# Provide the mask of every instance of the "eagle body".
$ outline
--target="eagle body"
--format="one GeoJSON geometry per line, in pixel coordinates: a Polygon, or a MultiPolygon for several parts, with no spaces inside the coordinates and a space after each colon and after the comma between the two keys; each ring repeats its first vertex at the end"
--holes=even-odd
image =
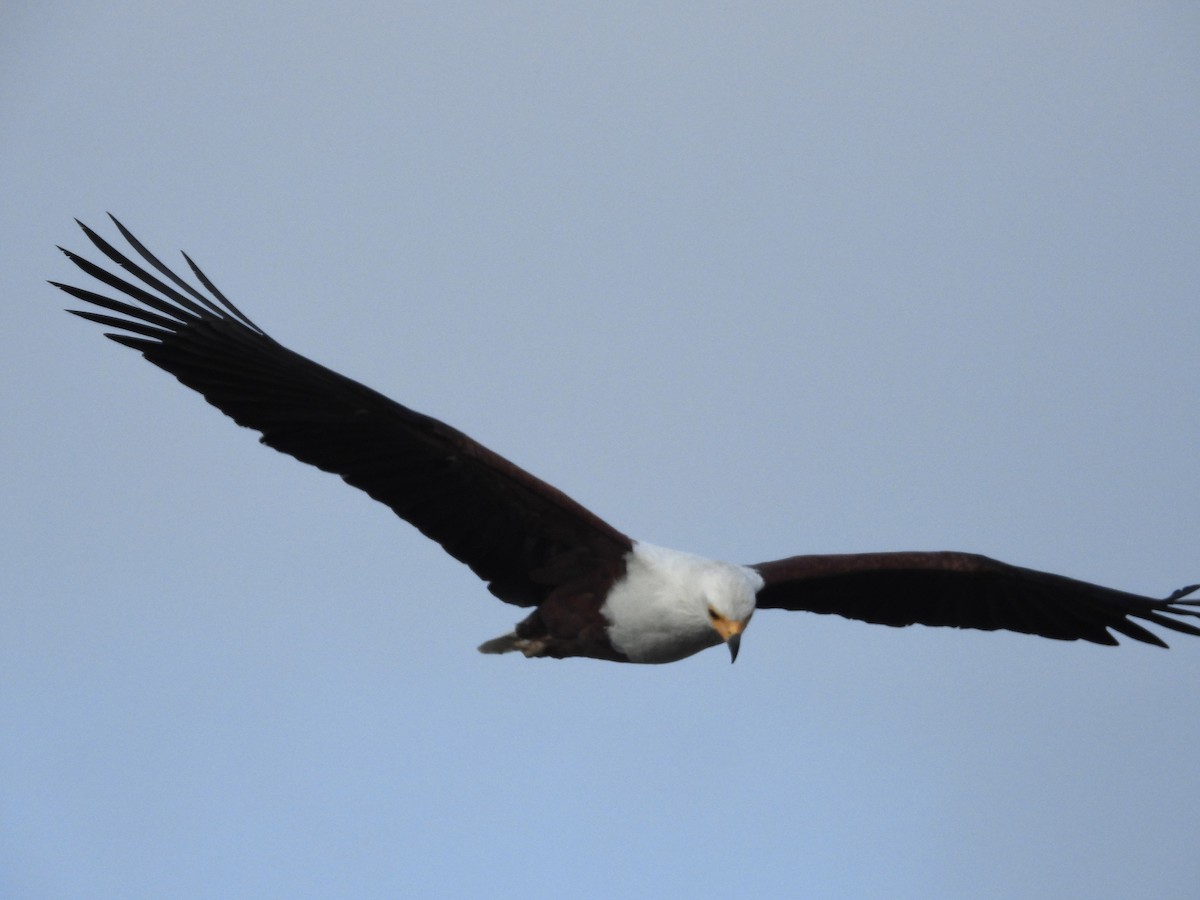
{"type": "Polygon", "coordinates": [[[1013,631],[1061,640],[1116,645],[1115,633],[1144,643],[1167,646],[1147,625],[1199,636],[1197,601],[1184,599],[1200,586],[1191,584],[1160,600],[954,550],[801,555],[746,566],[715,561],[633,540],[562,492],[436,418],[421,414],[280,345],[235,306],[185,254],[184,258],[203,290],[168,268],[114,218],[113,222],[134,253],[123,252],[79,222],[89,241],[121,274],[64,249],[70,261],[110,290],[108,294],[57,282],[50,282],[90,308],[70,312],[111,329],[105,336],[140,353],[241,425],[256,430],[265,445],[335,475],[388,507],[480,577],[494,596],[509,604],[531,610],[513,631],[479,646],[484,653],[519,651],[529,657],[586,657],[636,663],[670,663],[724,642],[735,659],[743,633],[756,609],[801,610],[897,627],[914,625],[1013,631]]]}
{"type": "Polygon", "coordinates": [[[764,581],[753,569],[636,541],[624,557],[623,573],[601,592],[568,591],[550,598],[513,631],[483,644],[479,649],[486,653],[521,652],[530,657],[556,657],[587,656],[618,661],[655,664],[676,661],[735,637],[743,631],[755,609],[755,595],[764,581]]]}

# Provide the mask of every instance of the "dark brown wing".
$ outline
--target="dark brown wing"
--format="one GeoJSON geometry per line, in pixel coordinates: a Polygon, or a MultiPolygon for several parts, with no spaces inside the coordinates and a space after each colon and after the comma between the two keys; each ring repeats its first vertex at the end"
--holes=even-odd
{"type": "Polygon", "coordinates": [[[124,296],[120,301],[88,290],[51,282],[74,297],[129,318],[72,309],[75,314],[121,331],[106,336],[138,351],[235,420],[262,433],[261,442],[344,479],[386,505],[487,581],[494,595],[523,607],[540,603],[552,587],[581,577],[597,567],[612,572],[632,546],[630,539],[557,490],[443,423],[407,408],[278,344],[228,301],[185,254],[185,259],[209,296],[192,287],[161,263],[114,218],[114,223],[137,254],[161,279],[119,252],[80,222],[91,242],[131,280],[127,281],[68,251],[62,251],[85,272],[124,296]]]}
{"type": "Polygon", "coordinates": [[[1161,601],[1060,576],[1002,563],[980,555],[955,552],[900,552],[892,553],[800,556],[754,565],[766,582],[757,596],[757,607],[837,614],[872,623],[900,626],[918,624],[987,630],[1002,629],[1064,640],[1082,640],[1111,645],[1118,643],[1109,629],[1140,641],[1166,647],[1166,643],[1132,618],[1187,634],[1200,635],[1198,626],[1176,617],[1200,617],[1200,600],[1181,600],[1200,586],[1192,584],[1161,601]]]}

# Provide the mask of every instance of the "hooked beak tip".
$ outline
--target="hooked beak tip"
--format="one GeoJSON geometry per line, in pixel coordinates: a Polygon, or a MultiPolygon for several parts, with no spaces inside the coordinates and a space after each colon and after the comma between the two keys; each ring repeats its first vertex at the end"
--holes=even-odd
{"type": "Polygon", "coordinates": [[[741,634],[739,633],[731,636],[726,642],[731,655],[731,664],[736,661],[740,645],[741,634]]]}

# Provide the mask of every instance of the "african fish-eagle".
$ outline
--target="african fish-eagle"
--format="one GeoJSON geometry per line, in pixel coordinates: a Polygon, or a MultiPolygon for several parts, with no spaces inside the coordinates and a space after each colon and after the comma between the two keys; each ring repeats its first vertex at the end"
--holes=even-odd
{"type": "Polygon", "coordinates": [[[486,654],[518,650],[530,657],[586,657],[640,663],[672,662],[723,642],[736,659],[741,636],[757,608],[803,610],[895,626],[915,624],[1020,632],[1057,639],[1117,644],[1113,632],[1150,644],[1167,645],[1138,621],[1197,636],[1198,600],[1185,600],[1200,584],[1155,599],[961,552],[894,552],[797,556],[748,566],[715,561],[633,540],[553,487],[435,418],[417,412],[279,345],[224,296],[185,253],[185,259],[203,291],[176,275],[114,218],[114,223],[140,263],[79,222],[90,243],[123,273],[119,275],[64,249],[70,261],[123,298],[51,281],[58,289],[107,312],[70,311],[114,330],[106,336],[138,351],[240,424],[261,432],[260,442],[340,477],[383,503],[483,579],[496,598],[531,611],[511,632],[480,645],[486,654]]]}

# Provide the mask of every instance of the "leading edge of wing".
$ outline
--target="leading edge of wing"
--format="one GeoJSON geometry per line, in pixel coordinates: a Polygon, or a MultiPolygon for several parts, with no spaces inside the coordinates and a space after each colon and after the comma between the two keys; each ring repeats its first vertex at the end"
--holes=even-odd
{"type": "Polygon", "coordinates": [[[237,309],[184,253],[184,258],[207,294],[185,281],[145,248],[114,216],[117,229],[151,272],[79,222],[89,241],[127,277],[121,277],[68,250],[60,248],[77,267],[115,292],[120,299],[58,282],[50,283],[77,299],[103,309],[67,311],[115,330],[105,336],[134,349],[242,425],[259,431],[264,444],[340,477],[390,508],[483,578],[497,597],[518,605],[536,605],[557,585],[581,576],[591,567],[613,567],[632,547],[631,540],[568,496],[439,420],[416,412],[279,344],[237,309]]]}
{"type": "Polygon", "coordinates": [[[1150,598],[1057,575],[1003,563],[976,553],[904,552],[796,556],[752,566],[766,581],[757,598],[757,607],[838,614],[847,618],[894,626],[918,624],[987,630],[1007,630],[1063,640],[1083,640],[1112,646],[1118,643],[1112,632],[1165,648],[1167,643],[1134,619],[1182,633],[1200,636],[1200,628],[1188,619],[1200,617],[1200,600],[1183,600],[1200,585],[1184,587],[1164,599],[1150,598]]]}

